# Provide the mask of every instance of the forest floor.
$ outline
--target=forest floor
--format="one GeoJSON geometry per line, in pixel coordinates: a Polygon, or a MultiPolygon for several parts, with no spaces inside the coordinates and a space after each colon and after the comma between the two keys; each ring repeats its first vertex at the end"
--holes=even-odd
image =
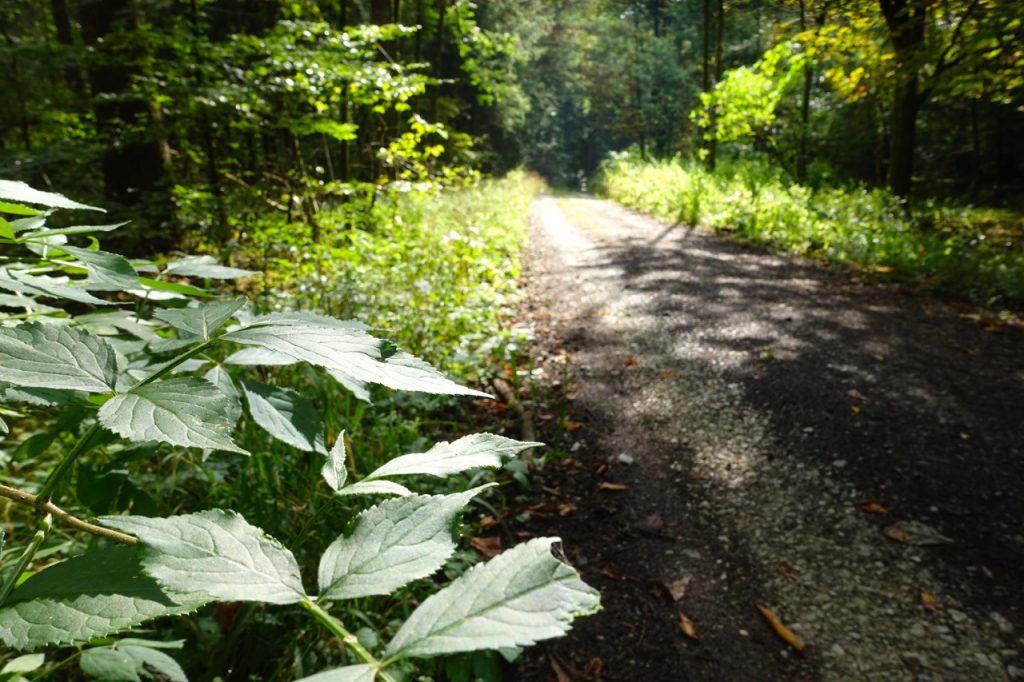
{"type": "Polygon", "coordinates": [[[703,230],[667,225],[591,198],[546,198],[535,205],[531,247],[525,257],[527,293],[523,314],[535,337],[540,400],[529,406],[542,422],[540,437],[572,455],[545,463],[534,479],[543,489],[520,533],[561,535],[568,558],[603,595],[603,613],[578,621],[569,636],[529,650],[517,676],[523,680],[725,680],[1024,680],[1024,436],[1024,329],[992,325],[968,306],[856,280],[856,275],[803,260],[770,255],[703,230]],[[758,610],[759,603],[808,646],[799,654],[758,610]]]}

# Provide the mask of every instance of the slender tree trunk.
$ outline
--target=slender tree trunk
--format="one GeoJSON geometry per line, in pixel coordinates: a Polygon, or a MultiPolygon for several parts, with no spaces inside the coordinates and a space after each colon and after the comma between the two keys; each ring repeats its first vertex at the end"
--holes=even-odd
{"type": "MultiPolygon", "coordinates": [[[[444,73],[443,56],[444,40],[447,5],[447,0],[438,0],[437,6],[438,12],[437,28],[435,37],[434,54],[434,76],[436,80],[440,81],[444,73]]],[[[431,87],[430,101],[431,111],[431,121],[435,122],[439,120],[439,112],[440,82],[431,87]]]]}
{"type": "MultiPolygon", "coordinates": [[[[70,16],[66,0],[51,0],[51,9],[58,43],[70,52],[74,45],[70,16]]],[[[85,86],[77,60],[69,59],[65,64],[64,69],[65,79],[72,91],[79,97],[83,97],[85,93],[85,86]]]]}
{"type": "MultiPolygon", "coordinates": [[[[714,86],[721,82],[724,70],[723,56],[725,19],[725,0],[718,0],[717,13],[715,60],[714,86]]],[[[708,168],[713,171],[716,167],[717,161],[717,134],[709,142],[707,162],[708,168]]],[[[711,115],[711,127],[714,132],[717,125],[717,118],[713,109],[711,115]]]]}
{"type": "Polygon", "coordinates": [[[915,151],[916,121],[923,99],[919,93],[916,57],[925,39],[926,0],[879,0],[895,51],[895,60],[897,71],[890,121],[890,147],[888,175],[888,183],[894,194],[908,200],[912,189],[913,165],[915,151]]]}
{"type": "MultiPolygon", "coordinates": [[[[808,61],[803,70],[803,82],[801,96],[800,134],[796,168],[796,178],[799,183],[807,183],[808,156],[809,120],[810,112],[810,99],[813,77],[812,67],[808,61]]],[[[799,7],[799,17],[801,32],[806,31],[807,26],[806,15],[806,0],[800,0],[799,7]]]]}

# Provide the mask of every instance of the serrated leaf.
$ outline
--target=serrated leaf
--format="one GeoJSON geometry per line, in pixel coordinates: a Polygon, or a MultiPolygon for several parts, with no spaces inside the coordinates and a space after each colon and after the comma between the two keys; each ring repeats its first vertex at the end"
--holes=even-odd
{"type": "Polygon", "coordinates": [[[86,288],[93,289],[119,291],[129,291],[141,288],[138,275],[127,259],[121,255],[95,250],[84,249],[65,245],[60,245],[59,250],[66,252],[78,260],[84,263],[89,274],[86,288]]]}
{"type": "Polygon", "coordinates": [[[15,233],[13,228],[9,222],[0,216],[0,238],[1,238],[13,241],[15,238],[15,233]]]}
{"type": "Polygon", "coordinates": [[[369,665],[352,665],[320,672],[313,675],[301,678],[296,682],[373,682],[375,678],[376,672],[374,667],[369,665]]]}
{"type": "Polygon", "coordinates": [[[5,384],[0,384],[0,403],[24,403],[37,406],[46,407],[60,406],[83,401],[87,399],[88,394],[83,391],[74,391],[55,389],[27,387],[23,388],[5,384]]]}
{"type": "Polygon", "coordinates": [[[249,601],[282,604],[296,603],[306,598],[295,557],[275,539],[269,537],[236,513],[216,509],[192,514],[162,518],[152,518],[137,516],[108,516],[101,519],[103,525],[136,535],[143,545],[141,561],[147,572],[168,589],[200,591],[219,601],[249,601]]]}
{"type": "Polygon", "coordinates": [[[145,323],[136,316],[135,312],[124,310],[108,310],[75,316],[75,323],[100,335],[113,335],[123,331],[144,340],[155,341],[161,338],[145,323]]]}
{"type": "Polygon", "coordinates": [[[95,297],[83,288],[72,284],[70,279],[65,277],[54,277],[42,275],[34,276],[10,268],[0,269],[0,288],[19,293],[41,296],[48,298],[63,299],[93,305],[115,305],[115,302],[109,301],[95,297]]]}
{"type": "Polygon", "coordinates": [[[402,362],[404,354],[398,354],[384,362],[384,342],[359,329],[318,322],[275,321],[271,318],[257,318],[252,325],[226,334],[222,338],[243,344],[263,347],[326,369],[336,377],[342,375],[358,382],[376,383],[398,390],[407,390],[449,394],[488,395],[459,385],[449,380],[425,363],[418,360],[393,365],[391,361],[397,358],[402,362]]]}
{"type": "Polygon", "coordinates": [[[321,472],[323,477],[328,484],[334,491],[338,491],[345,483],[347,479],[347,447],[345,443],[345,432],[342,430],[331,449],[327,455],[327,460],[322,467],[321,472]]]}
{"type": "Polygon", "coordinates": [[[454,550],[453,527],[461,511],[471,498],[488,486],[482,486],[465,492],[441,496],[417,495],[387,500],[359,514],[350,533],[341,536],[331,543],[321,558],[318,574],[321,598],[340,599],[386,594],[414,580],[430,575],[442,566],[454,550]]]}
{"type": "Polygon", "coordinates": [[[30,216],[37,216],[41,211],[14,203],[0,201],[0,213],[5,213],[13,215],[30,216]]]}
{"type": "Polygon", "coordinates": [[[189,256],[167,264],[164,273],[169,275],[215,279],[234,279],[254,275],[258,272],[220,265],[213,256],[205,256],[189,256]]]}
{"type": "Polygon", "coordinates": [[[231,409],[230,399],[215,386],[206,380],[190,377],[156,381],[133,389],[129,392],[114,396],[101,407],[98,416],[101,423],[115,433],[134,442],[157,441],[179,446],[230,451],[245,454],[249,453],[232,442],[231,433],[235,425],[230,421],[231,409]]]}
{"type": "Polygon", "coordinates": [[[442,442],[435,445],[426,452],[410,454],[397,457],[389,461],[367,476],[364,480],[372,480],[387,476],[415,474],[427,474],[435,476],[445,476],[475,468],[501,466],[504,461],[527,449],[544,445],[538,442],[523,442],[487,433],[466,436],[450,443],[442,442]]]}
{"type": "Polygon", "coordinates": [[[79,225],[63,228],[52,229],[46,228],[34,230],[21,234],[19,239],[23,241],[35,239],[44,239],[55,236],[66,235],[89,234],[99,232],[107,232],[115,230],[127,224],[127,222],[102,225],[79,225]]]}
{"type": "Polygon", "coordinates": [[[343,487],[336,493],[340,495],[375,494],[383,494],[403,496],[408,496],[413,494],[411,490],[400,484],[386,480],[376,480],[372,481],[360,481],[351,485],[343,487]]]}
{"type": "Polygon", "coordinates": [[[80,666],[83,672],[96,679],[105,682],[139,682],[143,680],[156,680],[160,682],[188,682],[187,677],[177,661],[167,654],[150,647],[137,646],[119,642],[109,647],[97,647],[88,649],[83,652],[80,659],[80,666]]]}
{"type": "Polygon", "coordinates": [[[269,434],[280,441],[305,451],[327,454],[323,422],[311,403],[293,390],[264,384],[258,382],[242,380],[242,386],[253,420],[269,434]]]}
{"type": "Polygon", "coordinates": [[[102,339],[80,329],[54,324],[27,323],[18,326],[0,328],[0,380],[24,387],[76,390],[98,393],[110,392],[117,381],[117,360],[113,349],[102,339]]]}
{"type": "Polygon", "coordinates": [[[390,659],[445,654],[503,647],[530,645],[540,640],[562,635],[569,629],[574,618],[596,612],[600,608],[598,591],[584,584],[574,569],[555,558],[551,548],[558,538],[538,538],[513,548],[483,564],[476,565],[447,587],[426,599],[403,624],[387,647],[386,656],[390,659]]]}
{"type": "Polygon", "coordinates": [[[20,181],[0,180],[0,200],[12,202],[44,206],[50,208],[56,208],[103,211],[103,209],[74,202],[59,194],[37,190],[20,181]]]}
{"type": "Polygon", "coordinates": [[[214,333],[230,319],[240,309],[247,303],[247,299],[243,298],[218,301],[201,304],[195,307],[179,309],[164,309],[154,312],[154,317],[167,323],[176,328],[196,335],[205,341],[211,339],[214,333]]]}
{"type": "Polygon", "coordinates": [[[300,362],[295,358],[275,351],[260,347],[246,347],[235,352],[225,359],[225,364],[244,366],[287,366],[300,362]]]}
{"type": "Polygon", "coordinates": [[[191,297],[206,298],[211,296],[210,292],[195,286],[174,282],[167,282],[140,276],[140,283],[144,288],[134,293],[152,300],[162,300],[185,299],[191,297]]]}
{"type": "Polygon", "coordinates": [[[116,546],[96,550],[49,567],[34,575],[14,590],[0,612],[0,637],[6,645],[16,649],[38,648],[46,645],[72,643],[113,634],[158,617],[189,613],[211,600],[190,590],[170,593],[142,571],[135,547],[116,546]]]}
{"type": "Polygon", "coordinates": [[[215,385],[229,400],[230,404],[227,414],[227,418],[230,423],[235,424],[242,415],[242,407],[239,394],[231,377],[225,369],[221,365],[216,365],[207,372],[204,376],[205,379],[215,385]]]}

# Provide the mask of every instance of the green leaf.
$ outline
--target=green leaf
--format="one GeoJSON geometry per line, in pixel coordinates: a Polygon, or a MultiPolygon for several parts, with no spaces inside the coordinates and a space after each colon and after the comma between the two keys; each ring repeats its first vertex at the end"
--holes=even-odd
{"type": "Polygon", "coordinates": [[[371,481],[360,481],[337,490],[337,494],[342,495],[373,494],[383,494],[403,496],[413,495],[412,491],[400,484],[386,480],[375,480],[371,481]]]}
{"type": "Polygon", "coordinates": [[[501,466],[504,460],[513,457],[523,450],[544,445],[538,442],[522,442],[491,434],[472,434],[450,443],[442,442],[435,445],[426,452],[405,455],[392,459],[367,476],[364,480],[371,480],[387,476],[415,474],[427,474],[435,476],[446,476],[473,468],[501,466]]]}
{"type": "Polygon", "coordinates": [[[30,216],[34,216],[39,215],[40,211],[19,204],[6,202],[0,202],[0,213],[5,213],[13,215],[30,216]]]}
{"type": "Polygon", "coordinates": [[[130,392],[117,395],[104,404],[98,414],[101,423],[116,434],[134,442],[157,441],[184,447],[194,447],[250,454],[232,442],[231,433],[235,424],[230,421],[231,401],[217,387],[205,380],[192,377],[156,381],[134,388],[130,392]]]}
{"type": "Polygon", "coordinates": [[[48,228],[37,229],[21,234],[19,241],[29,241],[35,239],[44,239],[55,236],[64,235],[91,234],[97,232],[109,232],[124,226],[127,222],[103,225],[79,225],[63,228],[52,229],[48,228]]]}
{"type": "Polygon", "coordinates": [[[373,682],[376,675],[375,667],[368,665],[352,665],[320,672],[313,675],[301,678],[296,682],[373,682]]]}
{"type": "Polygon", "coordinates": [[[196,335],[204,340],[210,340],[215,332],[229,320],[248,302],[246,298],[237,298],[228,300],[216,301],[182,309],[164,309],[154,312],[154,317],[167,323],[176,328],[196,335]]]}
{"type": "Polygon", "coordinates": [[[191,285],[174,282],[167,282],[144,277],[140,277],[140,283],[143,285],[144,291],[148,297],[154,300],[175,299],[185,299],[191,297],[205,298],[211,295],[208,291],[191,285]]]}
{"type": "Polygon", "coordinates": [[[454,551],[453,528],[461,511],[471,498],[488,486],[483,486],[460,493],[441,496],[418,495],[387,500],[359,514],[350,533],[340,536],[324,552],[319,565],[318,578],[322,599],[341,599],[387,594],[412,581],[430,575],[440,568],[454,551]]]}
{"type": "Polygon", "coordinates": [[[324,426],[322,421],[311,403],[294,391],[284,388],[243,380],[242,386],[253,420],[270,435],[282,442],[305,451],[322,453],[326,454],[324,426]]]}
{"type": "Polygon", "coordinates": [[[112,390],[117,380],[117,360],[113,349],[102,339],[80,329],[54,324],[27,323],[18,326],[0,328],[0,380],[24,387],[78,390],[96,393],[105,393],[112,390]]]}
{"type": "Polygon", "coordinates": [[[0,671],[0,675],[4,675],[33,672],[42,666],[45,661],[45,655],[40,653],[38,654],[28,654],[17,657],[7,662],[0,671]]]}
{"type": "Polygon", "coordinates": [[[348,452],[345,442],[345,432],[343,431],[339,435],[327,456],[327,461],[322,467],[321,472],[323,477],[328,484],[334,491],[338,491],[345,483],[347,479],[347,471],[346,464],[348,452]]]}
{"type": "Polygon", "coordinates": [[[119,632],[158,617],[188,613],[208,602],[208,598],[193,591],[168,592],[152,578],[143,573],[135,547],[117,546],[99,549],[51,566],[34,575],[13,591],[0,613],[0,637],[6,645],[16,649],[38,648],[50,644],[74,643],[119,632]]]}
{"type": "Polygon", "coordinates": [[[136,516],[110,516],[100,518],[103,525],[136,535],[144,546],[141,561],[147,572],[169,590],[200,591],[219,601],[250,601],[281,604],[296,603],[306,598],[295,557],[276,540],[267,536],[236,513],[217,509],[161,519],[136,516]]]}
{"type": "Polygon", "coordinates": [[[59,194],[37,190],[22,182],[6,180],[0,180],[0,200],[11,202],[45,206],[49,208],[57,208],[87,210],[104,211],[102,209],[74,202],[59,194]]]}
{"type": "Polygon", "coordinates": [[[0,216],[0,238],[8,239],[13,241],[15,238],[15,233],[13,228],[9,222],[0,216]]]}
{"type": "Polygon", "coordinates": [[[228,421],[232,424],[236,424],[242,413],[241,401],[233,380],[227,371],[220,365],[216,365],[207,372],[204,376],[205,379],[215,385],[229,400],[230,404],[227,414],[228,421]]]}
{"type": "Polygon", "coordinates": [[[598,592],[581,581],[575,570],[555,558],[551,548],[558,538],[538,538],[510,549],[486,563],[476,565],[447,587],[426,599],[404,623],[389,644],[385,654],[389,659],[445,654],[493,648],[530,645],[540,640],[564,635],[576,617],[593,613],[600,609],[598,592]]]}
{"type": "Polygon", "coordinates": [[[409,390],[436,393],[488,396],[483,393],[461,386],[449,380],[425,363],[400,353],[385,361],[383,355],[384,342],[371,336],[361,329],[342,326],[342,321],[324,322],[311,319],[307,321],[275,319],[269,316],[256,318],[250,326],[226,334],[221,338],[243,344],[263,347],[326,369],[336,377],[341,376],[360,382],[377,383],[398,390],[409,390]]]}
{"type": "Polygon", "coordinates": [[[115,291],[128,291],[141,289],[141,284],[137,273],[126,258],[120,255],[102,251],[85,249],[65,245],[61,245],[59,249],[69,254],[78,260],[84,263],[89,274],[88,282],[86,286],[91,289],[115,291]]]}
{"type": "Polygon", "coordinates": [[[176,660],[167,654],[150,647],[127,644],[119,642],[107,647],[96,647],[85,650],[81,655],[80,666],[83,672],[92,677],[105,682],[137,682],[148,679],[164,682],[188,682],[188,678],[176,660]]]}
{"type": "Polygon", "coordinates": [[[259,274],[255,271],[247,270],[220,265],[212,256],[205,255],[203,256],[189,256],[167,264],[163,274],[186,277],[194,277],[214,279],[234,279],[259,274]]]}
{"type": "Polygon", "coordinates": [[[86,291],[83,287],[72,284],[68,277],[34,276],[9,268],[0,269],[0,288],[15,292],[57,299],[63,299],[93,305],[115,305],[115,302],[109,301],[95,297],[86,291]]]}

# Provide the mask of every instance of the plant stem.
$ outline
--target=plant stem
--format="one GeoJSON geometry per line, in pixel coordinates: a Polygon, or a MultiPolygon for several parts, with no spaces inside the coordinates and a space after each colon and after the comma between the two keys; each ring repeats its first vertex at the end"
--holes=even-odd
{"type": "Polygon", "coordinates": [[[52,516],[75,529],[125,544],[134,544],[138,540],[134,537],[117,531],[92,524],[81,519],[67,512],[48,501],[39,502],[37,496],[31,494],[15,488],[0,484],[0,496],[14,501],[24,505],[33,507],[52,516]]]}
{"type": "Polygon", "coordinates": [[[48,513],[42,520],[39,528],[36,532],[32,540],[22,555],[12,574],[8,578],[0,589],[0,607],[4,604],[17,583],[20,576],[23,573],[46,538],[52,525],[52,517],[48,513]]]}
{"type": "Polygon", "coordinates": [[[98,421],[89,428],[85,434],[78,439],[72,449],[59,463],[46,479],[36,499],[36,509],[41,512],[43,507],[49,501],[54,491],[74,463],[77,458],[87,447],[89,442],[100,429],[100,425],[98,421]]]}
{"type": "Polygon", "coordinates": [[[342,641],[344,645],[351,649],[362,662],[374,667],[377,675],[382,682],[398,682],[393,676],[381,669],[382,663],[359,643],[357,638],[346,629],[340,621],[331,615],[310,599],[304,599],[300,604],[329,630],[342,641]]]}
{"type": "Polygon", "coordinates": [[[142,380],[130,389],[128,392],[133,391],[158,379],[163,377],[179,365],[213,346],[217,339],[212,339],[194,347],[178,356],[162,367],[158,371],[142,380]]]}

